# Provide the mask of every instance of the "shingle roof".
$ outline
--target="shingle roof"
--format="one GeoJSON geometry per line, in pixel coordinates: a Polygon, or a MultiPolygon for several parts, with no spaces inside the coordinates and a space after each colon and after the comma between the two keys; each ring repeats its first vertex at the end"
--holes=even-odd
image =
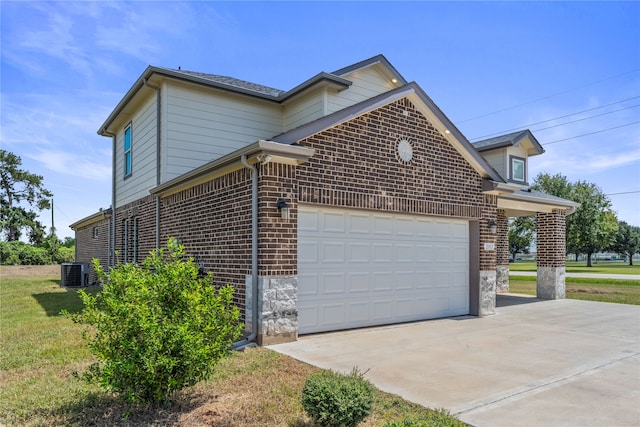
{"type": "Polygon", "coordinates": [[[286,91],[281,90],[258,84],[226,76],[211,74],[190,71],[180,70],[171,70],[171,71],[207,80],[240,89],[253,92],[259,95],[265,95],[274,97],[278,97],[284,94],[286,91]]]}
{"type": "Polygon", "coordinates": [[[521,139],[528,137],[538,154],[543,154],[544,149],[531,132],[530,130],[526,129],[499,136],[472,143],[477,150],[481,152],[504,147],[517,145],[521,139]]]}

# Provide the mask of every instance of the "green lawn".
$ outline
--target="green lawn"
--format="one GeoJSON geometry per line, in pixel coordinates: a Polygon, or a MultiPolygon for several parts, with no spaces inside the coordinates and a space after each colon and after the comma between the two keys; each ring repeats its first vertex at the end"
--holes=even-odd
{"type": "MultiPolygon", "coordinates": [[[[565,281],[567,298],[585,300],[629,304],[640,305],[640,281],[634,280],[599,279],[577,278],[571,278],[567,277],[565,281]]],[[[511,275],[509,282],[509,292],[531,295],[536,295],[536,278],[527,276],[519,276],[511,275]]]]}
{"type": "MultiPolygon", "coordinates": [[[[594,263],[592,267],[586,267],[586,261],[576,262],[572,261],[568,261],[566,265],[566,272],[584,273],[605,274],[623,274],[640,275],[640,265],[629,266],[628,263],[608,261],[600,261],[596,264],[594,263]]],[[[517,261],[509,264],[510,271],[536,271],[536,261],[517,261]]]]}
{"type": "MultiPolygon", "coordinates": [[[[281,426],[312,427],[300,404],[301,390],[307,376],[318,369],[264,348],[252,349],[232,355],[220,362],[213,378],[176,394],[171,402],[160,406],[128,407],[109,395],[76,379],[71,373],[82,370],[94,360],[81,336],[82,327],[59,315],[60,310],[78,311],[81,306],[77,293],[60,288],[56,279],[11,279],[3,276],[0,288],[0,340],[1,344],[0,379],[0,426],[75,426],[158,425],[281,426]]],[[[387,422],[405,417],[422,420],[421,426],[461,426],[465,424],[439,411],[434,411],[406,401],[395,395],[376,391],[373,414],[363,423],[363,427],[382,426],[387,422]]]]}

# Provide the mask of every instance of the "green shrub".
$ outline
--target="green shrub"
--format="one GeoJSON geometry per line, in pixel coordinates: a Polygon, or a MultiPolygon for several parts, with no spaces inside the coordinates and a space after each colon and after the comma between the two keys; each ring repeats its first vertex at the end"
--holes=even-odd
{"type": "Polygon", "coordinates": [[[399,420],[395,420],[384,424],[384,427],[464,427],[466,424],[450,416],[447,410],[441,409],[442,410],[432,411],[429,415],[410,417],[406,417],[399,420]]]}
{"type": "Polygon", "coordinates": [[[302,406],[309,417],[317,424],[324,426],[355,426],[365,419],[371,412],[374,393],[374,387],[356,368],[348,375],[344,375],[331,371],[322,371],[312,374],[306,380],[302,392],[302,406]]]}
{"type": "Polygon", "coordinates": [[[0,244],[0,258],[2,265],[44,265],[51,264],[51,257],[45,248],[32,246],[20,241],[12,241],[8,242],[2,241],[0,244]]]}
{"type": "Polygon", "coordinates": [[[103,290],[94,296],[79,290],[84,307],[80,313],[69,316],[76,322],[95,326],[92,333],[84,332],[89,347],[98,360],[81,376],[89,382],[97,383],[107,391],[116,393],[130,403],[145,403],[166,401],[173,392],[209,378],[216,362],[229,353],[231,344],[240,336],[239,311],[232,301],[233,289],[228,285],[216,291],[210,275],[198,279],[198,266],[190,259],[185,259],[183,246],[178,245],[174,239],[168,239],[168,251],[156,250],[139,266],[131,264],[118,265],[106,274],[96,259],[93,267],[104,286],[103,290]]]}

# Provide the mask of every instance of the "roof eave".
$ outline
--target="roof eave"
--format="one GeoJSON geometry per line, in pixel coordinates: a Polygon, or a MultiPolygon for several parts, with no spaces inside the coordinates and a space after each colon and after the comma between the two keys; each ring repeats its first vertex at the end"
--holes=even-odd
{"type": "Polygon", "coordinates": [[[69,229],[70,228],[75,231],[80,228],[82,228],[100,221],[104,219],[112,217],[112,211],[109,207],[109,209],[105,209],[79,220],[69,225],[69,229]]]}
{"type": "Polygon", "coordinates": [[[164,197],[213,179],[244,167],[240,160],[244,155],[250,164],[272,162],[276,163],[297,165],[305,163],[315,153],[314,149],[299,146],[282,144],[273,141],[260,140],[254,143],[214,160],[154,188],[150,189],[151,194],[164,197]]]}

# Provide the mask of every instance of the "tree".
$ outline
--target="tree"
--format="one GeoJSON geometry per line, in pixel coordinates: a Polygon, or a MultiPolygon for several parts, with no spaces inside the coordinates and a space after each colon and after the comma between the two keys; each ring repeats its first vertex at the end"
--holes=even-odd
{"type": "Polygon", "coordinates": [[[629,257],[629,265],[633,267],[633,257],[636,253],[640,253],[640,227],[630,225],[623,221],[618,223],[618,230],[615,241],[612,245],[610,249],[615,252],[629,257]]]}
{"type": "Polygon", "coordinates": [[[617,220],[614,213],[611,209],[611,203],[607,197],[597,185],[583,181],[571,183],[561,174],[552,175],[546,174],[539,174],[534,180],[533,188],[555,196],[565,198],[580,203],[580,205],[573,214],[567,217],[566,234],[567,247],[570,252],[587,254],[587,267],[592,267],[591,258],[592,254],[608,248],[615,239],[617,231],[617,220]]]}
{"type": "Polygon", "coordinates": [[[51,193],[43,187],[43,177],[20,169],[22,162],[20,157],[5,150],[0,150],[0,231],[4,233],[7,241],[15,241],[20,238],[24,229],[28,230],[30,242],[40,243],[44,236],[44,228],[38,220],[36,211],[40,211],[50,208],[51,193]]]}
{"type": "Polygon", "coordinates": [[[531,245],[534,239],[535,231],[535,217],[519,217],[511,220],[509,224],[509,251],[514,262],[518,253],[528,253],[531,245]]]}

